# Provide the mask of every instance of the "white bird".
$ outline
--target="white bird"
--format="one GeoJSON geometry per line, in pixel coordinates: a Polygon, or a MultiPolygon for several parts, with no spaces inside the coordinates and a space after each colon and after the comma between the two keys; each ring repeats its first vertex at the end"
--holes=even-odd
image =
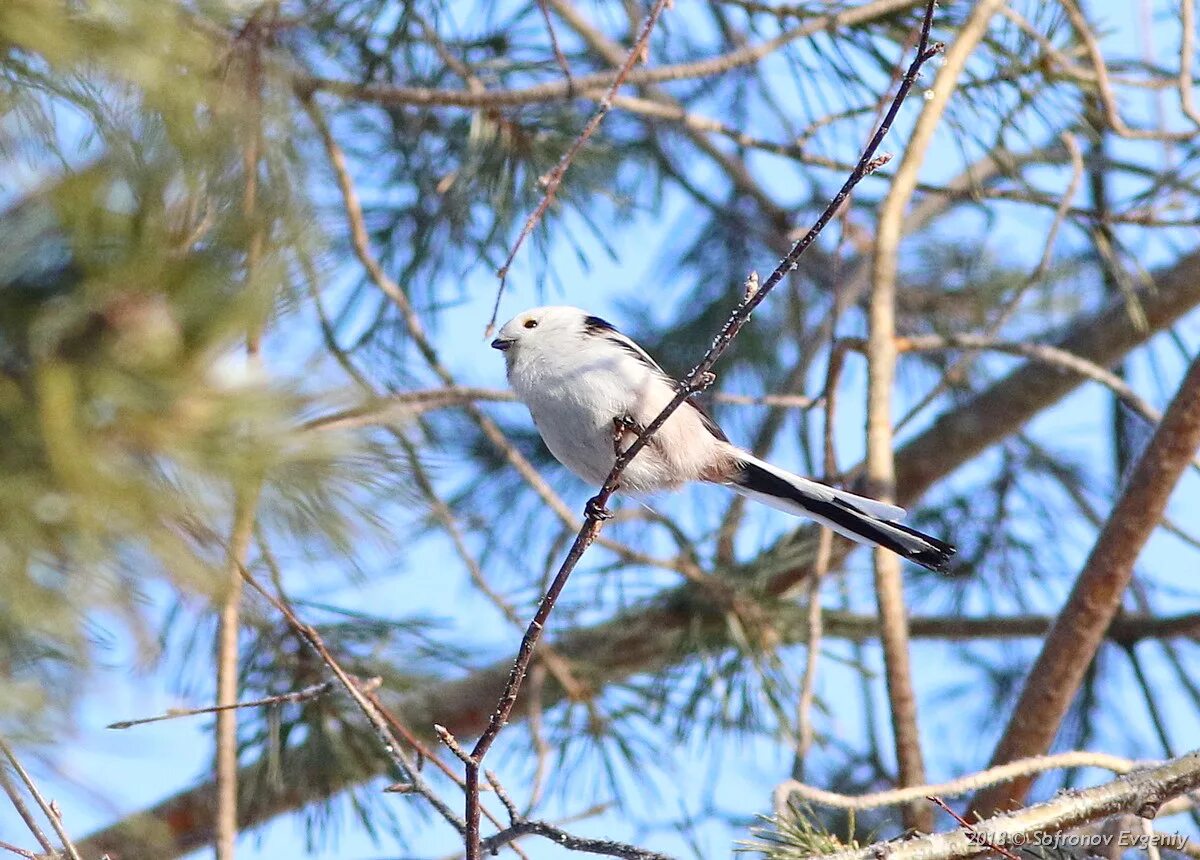
{"type": "MultiPolygon", "coordinates": [[[[624,451],[675,396],[680,386],[640,347],[605,320],[574,307],[552,306],[527,310],[506,323],[490,346],[504,352],[510,385],[529,410],[550,452],[581,479],[598,487],[609,475],[618,451],[624,451]]],[[[944,570],[956,548],[899,523],[905,512],[898,507],[832,488],[768,464],[731,443],[714,421],[697,404],[685,400],[620,474],[621,489],[636,494],[673,489],[694,481],[712,482],[791,514],[808,517],[857,542],[884,547],[931,570],[944,570]]]]}

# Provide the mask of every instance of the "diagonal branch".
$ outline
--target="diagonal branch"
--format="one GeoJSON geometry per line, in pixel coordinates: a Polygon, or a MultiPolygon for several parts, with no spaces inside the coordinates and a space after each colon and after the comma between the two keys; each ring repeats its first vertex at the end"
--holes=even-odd
{"type": "MultiPolygon", "coordinates": [[[[1200,446],[1200,356],[1194,360],[1176,394],[1128,480],[1038,658],[1028,676],[1007,727],[993,755],[992,764],[1047,752],[1111,621],[1117,613],[1136,560],[1147,540],[1158,526],[1174,486],[1200,446]]],[[[983,793],[973,804],[973,811],[985,815],[1001,811],[1023,800],[1032,780],[1025,777],[983,793]]]]}
{"type": "Polygon", "coordinates": [[[637,436],[632,445],[617,457],[610,473],[596,496],[589,501],[585,520],[557,573],[547,589],[519,646],[517,656],[488,725],[472,750],[466,766],[467,795],[466,810],[466,860],[479,860],[479,775],[482,762],[513,710],[535,648],[557,601],[578,562],[602,529],[606,513],[605,506],[616,491],[621,473],[685,401],[713,382],[711,370],[749,320],[751,313],[784,278],[797,267],[797,262],[840,208],[858,182],[888,159],[876,157],[876,153],[913,84],[922,65],[942,50],[940,43],[930,46],[928,37],[936,1],[928,0],[915,56],[899,86],[890,107],[847,180],[807,233],[799,239],[757,290],[746,294],[738,304],[699,363],[684,377],[674,398],[637,436]]]}

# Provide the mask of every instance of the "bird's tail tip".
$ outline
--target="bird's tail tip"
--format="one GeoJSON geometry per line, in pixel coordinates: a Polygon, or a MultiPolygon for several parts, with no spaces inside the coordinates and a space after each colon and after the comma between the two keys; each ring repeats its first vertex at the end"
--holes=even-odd
{"type": "Polygon", "coordinates": [[[904,512],[899,508],[832,488],[789,473],[750,457],[744,457],[730,484],[737,492],[791,513],[809,517],[854,541],[883,547],[934,572],[946,573],[956,550],[952,545],[898,522],[904,512]]]}
{"type": "Polygon", "coordinates": [[[912,547],[906,547],[899,554],[932,571],[944,574],[949,571],[950,564],[957,551],[956,547],[939,539],[896,522],[888,522],[889,526],[917,538],[928,546],[912,547]]]}

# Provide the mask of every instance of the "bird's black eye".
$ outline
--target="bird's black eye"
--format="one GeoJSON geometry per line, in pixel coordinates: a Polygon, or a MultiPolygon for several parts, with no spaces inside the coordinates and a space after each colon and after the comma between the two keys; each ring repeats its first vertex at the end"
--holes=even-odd
{"type": "Polygon", "coordinates": [[[529,319],[524,322],[523,327],[526,329],[532,329],[538,327],[538,321],[535,319],[529,319]]]}

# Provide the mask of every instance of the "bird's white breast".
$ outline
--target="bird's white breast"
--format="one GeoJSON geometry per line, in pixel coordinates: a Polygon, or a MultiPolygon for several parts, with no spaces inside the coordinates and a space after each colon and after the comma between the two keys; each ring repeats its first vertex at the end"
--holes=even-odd
{"type": "MultiPolygon", "coordinates": [[[[549,450],[562,463],[587,483],[599,486],[609,474],[615,460],[613,419],[627,414],[642,427],[654,419],[675,395],[674,385],[624,349],[609,342],[581,339],[581,343],[560,351],[516,356],[509,370],[510,385],[529,410],[549,450]]],[[[686,405],[676,411],[655,436],[652,444],[643,449],[621,475],[621,488],[633,492],[652,492],[706,477],[714,460],[714,450],[722,445],[703,425],[698,412],[686,405]]],[[[630,445],[634,437],[628,436],[623,447],[630,445]]]]}

